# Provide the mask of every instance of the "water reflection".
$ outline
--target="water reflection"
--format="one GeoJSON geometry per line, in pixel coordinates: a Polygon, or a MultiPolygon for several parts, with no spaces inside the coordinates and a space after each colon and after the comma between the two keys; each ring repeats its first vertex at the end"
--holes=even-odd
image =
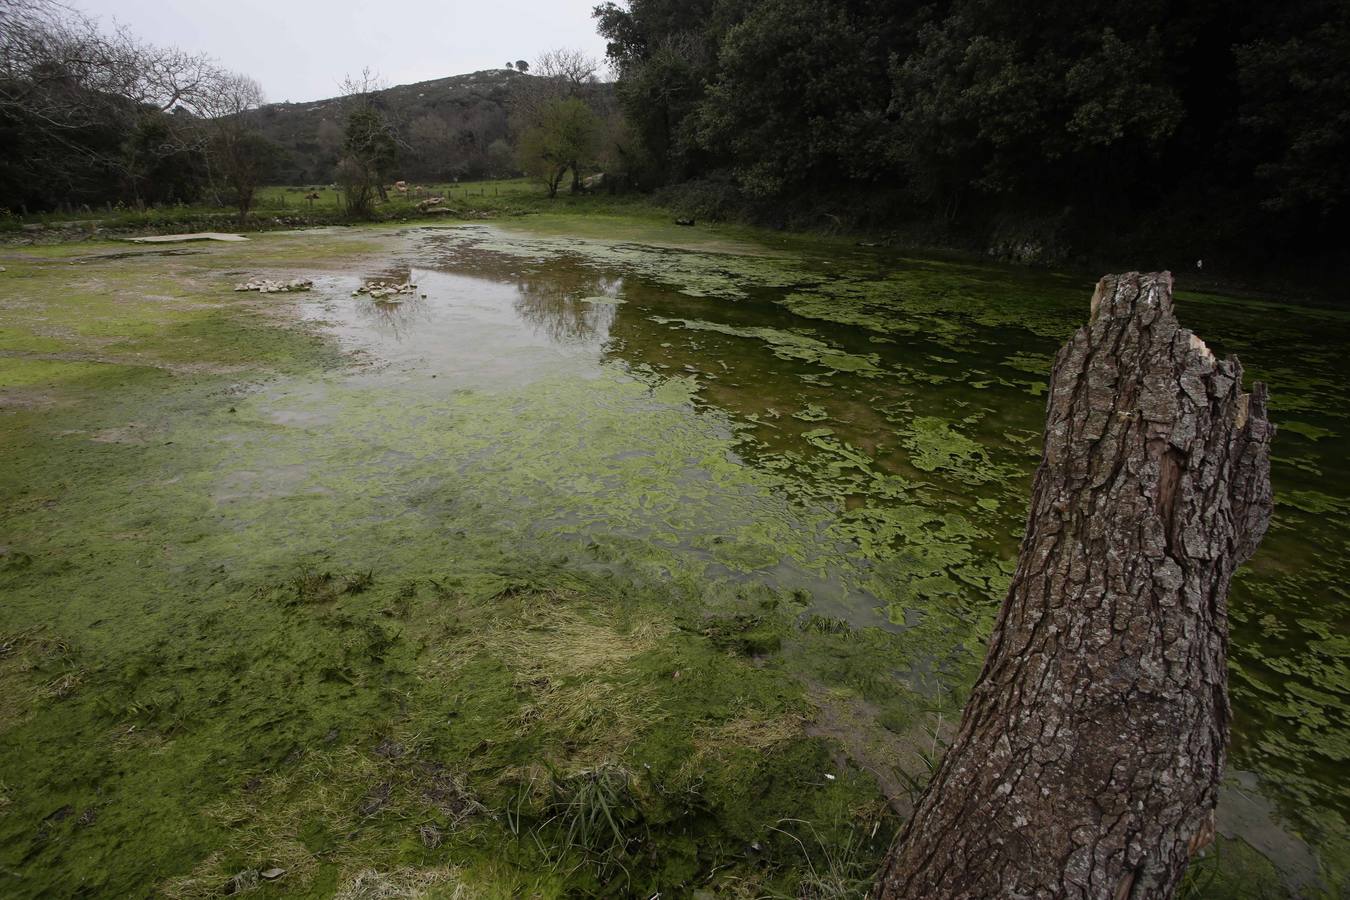
{"type": "Polygon", "coordinates": [[[399,342],[411,339],[417,331],[424,329],[432,323],[433,311],[421,287],[422,276],[417,269],[410,268],[403,270],[388,270],[364,279],[365,283],[380,282],[396,284],[411,283],[419,287],[414,293],[381,299],[373,299],[366,295],[355,296],[354,314],[374,332],[390,336],[399,342]]]}
{"type": "Polygon", "coordinates": [[[384,353],[419,359],[434,365],[452,367],[466,353],[473,355],[491,354],[508,361],[524,348],[549,346],[562,351],[590,351],[597,361],[600,348],[607,342],[622,304],[623,278],[590,275],[579,277],[536,276],[496,279],[416,267],[401,269],[384,269],[363,277],[360,283],[383,282],[416,284],[415,292],[382,299],[355,293],[324,308],[329,318],[336,316],[338,326],[362,342],[374,341],[384,353]]]}
{"type": "MultiPolygon", "coordinates": [[[[979,267],[923,266],[907,260],[829,261],[814,306],[791,303],[791,284],[771,280],[758,289],[743,280],[734,298],[705,283],[685,294],[674,283],[669,249],[642,263],[640,246],[589,258],[564,241],[537,256],[501,232],[479,229],[484,245],[433,234],[414,235],[410,247],[417,267],[370,274],[370,278],[419,280],[419,296],[389,307],[357,297],[333,301],[328,314],[347,335],[414,374],[451,374],[436,387],[508,388],[537,379],[560,381],[622,371],[674,396],[707,420],[688,429],[720,427],[735,434],[734,464],[764,472],[791,503],[827,510],[832,522],[806,537],[830,563],[771,562],[782,543],[718,542],[741,524],[728,516],[734,505],[709,491],[696,508],[687,482],[710,466],[700,458],[683,468],[643,464],[662,443],[648,408],[624,409],[634,427],[609,456],[590,448],[607,446],[594,409],[556,404],[537,416],[556,424],[544,434],[551,504],[577,507],[564,525],[581,540],[611,536],[643,543],[664,532],[686,555],[708,554],[748,577],[822,598],[839,591],[837,616],[859,620],[846,606],[880,607],[896,627],[961,636],[970,647],[982,646],[1017,549],[1031,474],[1038,458],[1049,362],[1061,339],[1082,321],[1085,292],[1046,277],[979,267]],[[830,547],[848,543],[868,577],[855,581],[830,547]],[[636,483],[651,491],[646,503],[619,510],[625,488],[636,483]]],[[[1343,589],[1350,504],[1345,498],[1350,427],[1343,425],[1350,319],[1292,307],[1273,317],[1256,304],[1182,296],[1183,316],[1218,349],[1238,350],[1254,375],[1270,380],[1282,431],[1276,449],[1277,518],[1262,551],[1236,582],[1232,593],[1233,761],[1279,787],[1282,812],[1313,818],[1308,834],[1333,833],[1347,804],[1332,754],[1345,733],[1343,589]]],[[[524,444],[519,425],[503,435],[499,478],[514,476],[524,444]]],[[[720,256],[693,274],[731,270],[720,256]]],[[[941,657],[934,656],[934,678],[947,678],[941,657]]]]}
{"type": "Polygon", "coordinates": [[[551,275],[524,277],[514,282],[519,294],[514,305],[520,318],[557,344],[589,344],[602,343],[607,339],[621,304],[608,300],[619,298],[623,284],[623,278],[597,276],[563,279],[551,275]]]}

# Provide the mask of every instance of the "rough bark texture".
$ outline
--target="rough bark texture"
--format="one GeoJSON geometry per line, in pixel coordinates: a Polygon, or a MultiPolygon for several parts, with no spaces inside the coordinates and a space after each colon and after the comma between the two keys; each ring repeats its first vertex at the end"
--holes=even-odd
{"type": "Polygon", "coordinates": [[[1226,693],[1227,595],[1232,571],[1252,554],[1268,526],[1272,505],[1265,385],[1245,395],[1238,359],[1217,361],[1200,339],[1178,325],[1172,306],[1172,276],[1129,274],[1102,278],[1092,299],[1090,321],[1059,351],[1052,374],[1042,461],[1036,474],[1017,570],[995,626],[984,667],[970,697],[957,736],[887,860],[875,893],[881,900],[959,898],[1167,898],[1173,894],[1193,853],[1211,839],[1218,781],[1224,768],[1230,712],[1226,693]]]}

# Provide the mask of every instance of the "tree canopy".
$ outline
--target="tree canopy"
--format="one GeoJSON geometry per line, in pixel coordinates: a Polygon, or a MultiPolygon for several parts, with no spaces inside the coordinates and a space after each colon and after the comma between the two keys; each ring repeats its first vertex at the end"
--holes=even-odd
{"type": "Polygon", "coordinates": [[[535,112],[535,117],[519,134],[517,151],[520,164],[527,173],[543,181],[550,197],[555,196],[562,180],[569,169],[576,170],[579,164],[590,159],[594,153],[598,137],[598,118],[583,101],[574,97],[553,97],[543,101],[535,112]]]}
{"type": "Polygon", "coordinates": [[[229,193],[245,215],[270,150],[245,123],[244,114],[262,103],[261,89],[250,79],[225,70],[204,55],[147,44],[123,30],[105,31],[93,20],[49,0],[0,0],[0,206],[40,209],[105,202],[152,203],[194,200],[206,189],[229,193]]]}
{"type": "Polygon", "coordinates": [[[901,215],[985,228],[1009,219],[1048,221],[1083,241],[1121,242],[1091,211],[1126,194],[1142,233],[1183,253],[1289,253],[1327,247],[1328,234],[1350,223],[1350,8],[1333,0],[1302,0],[1282,5],[1158,0],[1055,2],[1029,7],[1004,0],[899,0],[634,0],[597,6],[594,13],[618,79],[618,97],[647,157],[650,184],[712,178],[732,184],[740,196],[781,210],[827,191],[874,197],[881,209],[858,207],[858,214],[901,215]]]}

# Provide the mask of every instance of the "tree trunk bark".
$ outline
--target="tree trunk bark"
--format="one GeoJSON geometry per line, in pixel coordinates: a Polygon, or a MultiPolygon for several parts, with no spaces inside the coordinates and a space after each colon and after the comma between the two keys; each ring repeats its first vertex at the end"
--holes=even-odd
{"type": "Polygon", "coordinates": [[[1051,378],[1043,456],[1035,480],[1016,572],[956,737],[887,859],[874,894],[880,900],[962,898],[1170,898],[1194,853],[1213,837],[1212,814],[1225,761],[1230,713],[1227,694],[1227,594],[1232,571],[1253,553],[1270,519],[1269,445],[1276,429],[1267,421],[1265,385],[1242,394],[1242,368],[1235,356],[1218,362],[1200,339],[1179,326],[1173,310],[1171,274],[1130,274],[1102,278],[1092,299],[1090,321],[1059,351],[1051,378]]]}

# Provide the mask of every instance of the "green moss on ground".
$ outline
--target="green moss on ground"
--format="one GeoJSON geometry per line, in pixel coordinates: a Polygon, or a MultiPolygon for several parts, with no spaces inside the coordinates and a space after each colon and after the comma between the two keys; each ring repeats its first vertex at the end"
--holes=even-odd
{"type": "MultiPolygon", "coordinates": [[[[77,891],[99,894],[358,896],[399,890],[484,895],[857,895],[898,825],[959,716],[1014,560],[1044,401],[1034,393],[1056,343],[1079,322],[1087,291],[1063,280],[960,264],[840,253],[838,242],[754,244],[746,229],[678,230],[656,216],[582,218],[541,214],[534,234],[484,227],[399,232],[379,227],[282,234],[166,255],[89,242],[4,252],[0,289],[0,829],[0,891],[18,897],[77,891]],[[478,357],[472,316],[438,333],[434,307],[407,302],[397,311],[342,306],[358,280],[416,265],[474,276],[429,288],[508,312],[514,333],[546,335],[478,357]],[[250,274],[315,277],[312,295],[235,294],[230,285],[250,274]]],[[[1186,297],[1184,315],[1207,337],[1245,336],[1238,349],[1297,420],[1297,459],[1275,464],[1280,507],[1266,547],[1233,588],[1235,765],[1255,771],[1322,860],[1328,891],[1343,882],[1346,649],[1341,618],[1346,534],[1342,363],[1315,349],[1344,325],[1310,310],[1284,316],[1262,337],[1263,309],[1222,298],[1186,297]]],[[[1226,860],[1197,896],[1259,896],[1264,860],[1221,843],[1226,860]]]]}

